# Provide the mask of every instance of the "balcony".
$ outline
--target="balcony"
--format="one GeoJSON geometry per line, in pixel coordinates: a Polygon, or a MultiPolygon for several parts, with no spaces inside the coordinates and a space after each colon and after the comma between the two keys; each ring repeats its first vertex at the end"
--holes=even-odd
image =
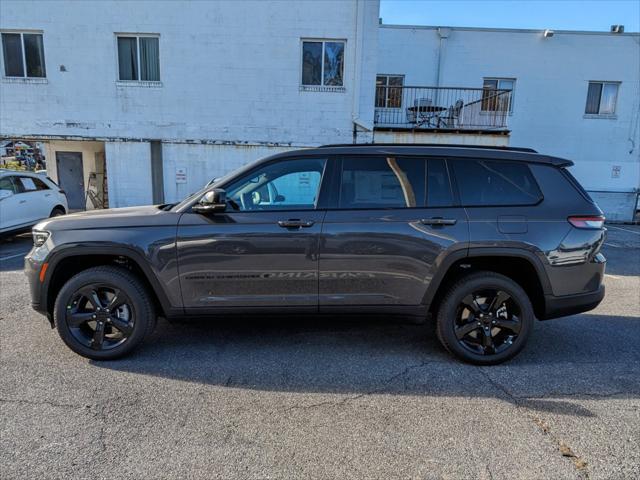
{"type": "Polygon", "coordinates": [[[420,87],[407,86],[377,86],[376,91],[374,126],[376,130],[409,130],[415,132],[432,131],[471,133],[475,131],[479,133],[508,133],[507,121],[511,110],[511,90],[480,88],[420,87]]]}

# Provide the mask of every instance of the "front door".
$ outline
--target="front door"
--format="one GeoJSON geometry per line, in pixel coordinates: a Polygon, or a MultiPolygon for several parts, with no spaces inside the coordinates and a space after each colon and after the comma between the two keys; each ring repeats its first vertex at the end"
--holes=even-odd
{"type": "Polygon", "coordinates": [[[69,209],[74,210],[85,210],[85,197],[84,180],[82,156],[82,152],[56,152],[56,157],[58,178],[58,182],[61,188],[65,191],[68,203],[69,209]]]}
{"type": "Polygon", "coordinates": [[[258,167],[240,177],[220,186],[227,191],[227,211],[204,215],[192,212],[183,214],[179,223],[177,244],[180,279],[184,306],[188,313],[204,312],[221,307],[274,307],[285,310],[289,307],[306,308],[316,312],[318,301],[318,242],[325,211],[318,208],[318,201],[326,160],[316,158],[278,160],[258,167]]]}
{"type": "Polygon", "coordinates": [[[347,306],[420,306],[440,260],[452,250],[468,248],[468,226],[464,209],[455,206],[445,160],[439,159],[427,160],[420,158],[372,157],[343,157],[335,209],[329,209],[325,218],[321,240],[319,295],[320,311],[347,306]]]}

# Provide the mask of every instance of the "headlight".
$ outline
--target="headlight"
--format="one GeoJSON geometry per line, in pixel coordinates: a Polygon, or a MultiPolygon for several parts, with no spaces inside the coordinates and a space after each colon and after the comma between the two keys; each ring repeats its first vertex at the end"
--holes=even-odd
{"type": "Polygon", "coordinates": [[[34,245],[35,247],[39,247],[43,245],[49,237],[50,233],[45,231],[41,231],[33,230],[32,233],[34,245]]]}

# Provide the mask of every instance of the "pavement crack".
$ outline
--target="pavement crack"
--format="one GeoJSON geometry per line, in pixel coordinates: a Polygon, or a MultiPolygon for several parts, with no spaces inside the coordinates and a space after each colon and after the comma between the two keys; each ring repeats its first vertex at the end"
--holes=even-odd
{"type": "Polygon", "coordinates": [[[354,395],[347,396],[337,401],[324,401],[311,404],[301,405],[294,405],[287,408],[283,411],[288,412],[293,410],[300,409],[304,410],[322,407],[336,407],[343,406],[349,403],[360,399],[366,396],[371,395],[385,391],[388,385],[401,378],[404,378],[413,370],[421,368],[432,362],[425,361],[418,364],[410,365],[406,367],[400,372],[384,380],[382,386],[378,388],[354,395]]]}
{"type": "Polygon", "coordinates": [[[479,371],[489,382],[495,388],[504,394],[517,410],[522,410],[525,414],[537,427],[541,433],[551,439],[562,456],[571,460],[579,476],[584,479],[589,479],[588,463],[574,452],[569,446],[552,431],[547,423],[541,418],[534,414],[527,405],[527,400],[533,399],[530,397],[520,397],[515,395],[501,384],[493,379],[482,367],[478,367],[479,371]]]}
{"type": "Polygon", "coordinates": [[[95,407],[95,405],[84,404],[84,405],[61,403],[46,400],[38,401],[29,400],[23,399],[18,399],[0,398],[0,403],[9,403],[26,405],[39,406],[45,406],[43,405],[59,408],[77,409],[90,408],[95,407]]]}

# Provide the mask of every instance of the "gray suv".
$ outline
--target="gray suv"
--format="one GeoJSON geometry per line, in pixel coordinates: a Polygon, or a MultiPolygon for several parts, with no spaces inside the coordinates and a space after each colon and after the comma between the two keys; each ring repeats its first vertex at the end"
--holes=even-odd
{"type": "Polygon", "coordinates": [[[65,343],[76,353],[94,359],[112,359],[128,353],[153,331],[157,317],[214,317],[220,314],[378,314],[436,318],[438,338],[449,352],[470,363],[495,364],[513,357],[524,347],[535,322],[594,309],[604,297],[605,257],[599,252],[605,237],[603,213],[567,170],[572,161],[540,154],[531,149],[373,144],[330,146],[277,154],[246,166],[176,204],[92,211],[43,221],[33,229],[34,247],[24,261],[34,309],[46,315],[65,343]]]}

